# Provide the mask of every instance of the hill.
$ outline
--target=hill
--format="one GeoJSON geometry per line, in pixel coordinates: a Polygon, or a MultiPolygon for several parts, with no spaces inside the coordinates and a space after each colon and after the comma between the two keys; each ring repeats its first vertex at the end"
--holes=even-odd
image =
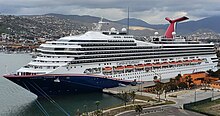
{"type": "MultiPolygon", "coordinates": [[[[91,30],[93,26],[94,27],[93,23],[97,23],[100,19],[100,17],[91,16],[87,15],[82,16],[78,15],[67,15],[51,13],[50,14],[40,15],[32,15],[18,16],[4,15],[0,15],[0,33],[18,34],[27,36],[38,37],[42,37],[55,36],[59,37],[67,35],[71,34],[69,33],[76,34],[80,34],[84,33],[89,30],[91,30]]],[[[177,33],[181,35],[183,34],[187,34],[187,35],[195,33],[198,31],[205,30],[213,31],[219,33],[220,33],[220,29],[218,25],[217,24],[220,17],[220,16],[213,16],[215,17],[210,17],[195,21],[189,21],[177,24],[177,33]]],[[[130,18],[129,21],[130,26],[131,26],[130,30],[130,34],[133,34],[139,36],[148,36],[153,35],[155,31],[157,31],[161,34],[163,34],[168,26],[168,24],[157,24],[159,25],[150,24],[140,19],[132,18],[130,18]]],[[[103,21],[110,22],[111,22],[109,25],[105,26],[104,30],[108,30],[113,27],[114,27],[119,30],[120,29],[124,27],[126,28],[127,26],[127,18],[116,21],[112,21],[107,19],[103,19],[103,21]]]]}
{"type": "MultiPolygon", "coordinates": [[[[178,28],[178,33],[183,34],[189,34],[197,31],[202,29],[207,30],[211,30],[215,32],[220,33],[220,29],[218,25],[216,24],[219,22],[220,16],[211,16],[213,17],[208,17],[200,20],[194,21],[189,21],[177,24],[178,28]]],[[[139,19],[131,18],[129,21],[130,26],[140,26],[149,28],[158,29],[163,29],[165,30],[168,26],[168,24],[162,24],[156,25],[150,24],[144,21],[139,19]]],[[[120,24],[127,25],[127,18],[123,19],[120,20],[114,22],[116,22],[120,24]]]]}

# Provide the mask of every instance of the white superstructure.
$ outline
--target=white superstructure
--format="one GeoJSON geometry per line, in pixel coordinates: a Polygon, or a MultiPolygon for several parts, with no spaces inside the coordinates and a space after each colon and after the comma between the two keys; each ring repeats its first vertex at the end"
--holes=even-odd
{"type": "Polygon", "coordinates": [[[35,59],[17,71],[17,75],[31,75],[54,74],[86,75],[91,75],[123,81],[152,81],[155,77],[164,79],[173,77],[179,74],[191,73],[210,70],[208,69],[216,70],[217,62],[217,57],[214,51],[214,45],[201,43],[194,41],[186,41],[184,38],[176,37],[171,40],[157,36],[153,36],[150,42],[139,41],[134,39],[133,35],[128,35],[124,32],[119,32],[114,29],[108,32],[96,31],[90,31],[82,35],[63,37],[56,41],[51,41],[41,45],[38,49],[39,54],[36,59],[35,59]]]}

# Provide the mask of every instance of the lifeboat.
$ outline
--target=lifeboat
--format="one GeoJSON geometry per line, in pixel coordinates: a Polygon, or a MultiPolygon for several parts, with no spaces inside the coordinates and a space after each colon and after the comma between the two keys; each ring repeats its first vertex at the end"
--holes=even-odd
{"type": "Polygon", "coordinates": [[[130,70],[134,69],[134,66],[132,65],[128,65],[124,67],[126,68],[124,69],[130,70]]]}
{"type": "Polygon", "coordinates": [[[111,72],[112,71],[112,67],[106,67],[102,69],[104,73],[105,72],[111,72]]]}
{"type": "Polygon", "coordinates": [[[188,64],[192,61],[188,60],[185,60],[184,59],[183,64],[188,64]]]}
{"type": "Polygon", "coordinates": [[[176,64],[178,65],[180,65],[184,62],[180,61],[177,61],[176,64]]]}
{"type": "Polygon", "coordinates": [[[137,69],[143,69],[144,68],[144,64],[139,64],[134,67],[137,69]]]}
{"type": "Polygon", "coordinates": [[[164,62],[160,64],[163,66],[168,66],[170,64],[168,62],[164,62]]]}
{"type": "Polygon", "coordinates": [[[172,61],[168,63],[171,65],[176,65],[178,63],[174,61],[172,61]]]}
{"type": "Polygon", "coordinates": [[[203,61],[199,59],[194,59],[193,58],[192,63],[201,63],[203,61]]]}
{"type": "Polygon", "coordinates": [[[113,69],[116,71],[123,71],[124,70],[124,66],[118,66],[113,69]]]}
{"type": "Polygon", "coordinates": [[[202,60],[200,59],[193,59],[192,62],[202,62],[202,60]]]}
{"type": "Polygon", "coordinates": [[[161,65],[161,63],[153,63],[153,67],[160,67],[161,65]]]}
{"type": "Polygon", "coordinates": [[[144,64],[144,67],[150,67],[154,66],[150,63],[146,63],[148,64],[144,64]]]}

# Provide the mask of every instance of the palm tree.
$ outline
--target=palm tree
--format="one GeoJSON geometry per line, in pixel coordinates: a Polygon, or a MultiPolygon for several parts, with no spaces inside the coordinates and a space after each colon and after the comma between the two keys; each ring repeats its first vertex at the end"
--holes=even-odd
{"type": "Polygon", "coordinates": [[[182,89],[187,88],[187,83],[185,82],[180,82],[178,85],[179,88],[182,89]]]}
{"type": "Polygon", "coordinates": [[[160,96],[163,92],[164,91],[164,87],[163,83],[158,82],[157,84],[156,82],[155,88],[158,98],[159,98],[158,101],[160,101],[160,96]]]}
{"type": "Polygon", "coordinates": [[[124,102],[125,105],[125,107],[128,100],[128,96],[127,92],[123,92],[125,93],[122,93],[122,98],[124,102]]]}
{"type": "Polygon", "coordinates": [[[135,111],[139,113],[137,114],[140,116],[141,113],[143,109],[141,105],[136,105],[135,107],[135,111]]]}
{"type": "Polygon", "coordinates": [[[178,74],[175,78],[177,82],[179,82],[181,77],[182,77],[181,74],[178,74]]]}
{"type": "Polygon", "coordinates": [[[210,78],[209,80],[206,76],[206,78],[204,78],[204,82],[202,83],[205,83],[205,91],[207,91],[207,87],[209,83],[210,85],[211,80],[210,82],[210,78]]]}
{"type": "Polygon", "coordinates": [[[169,87],[169,82],[168,84],[165,84],[163,88],[165,93],[165,100],[166,98],[167,91],[168,93],[171,89],[170,85],[169,87]]]}
{"type": "Polygon", "coordinates": [[[130,94],[130,95],[132,99],[133,104],[134,104],[135,96],[136,96],[135,91],[132,91],[130,94]]]}
{"type": "Polygon", "coordinates": [[[209,76],[213,76],[214,75],[214,71],[210,69],[205,72],[207,72],[209,76]]]}
{"type": "Polygon", "coordinates": [[[98,111],[100,103],[100,101],[97,101],[95,102],[97,110],[98,111]]]}
{"type": "Polygon", "coordinates": [[[186,82],[188,82],[188,86],[191,87],[192,81],[193,83],[191,76],[190,75],[185,77],[186,78],[186,82]]]}

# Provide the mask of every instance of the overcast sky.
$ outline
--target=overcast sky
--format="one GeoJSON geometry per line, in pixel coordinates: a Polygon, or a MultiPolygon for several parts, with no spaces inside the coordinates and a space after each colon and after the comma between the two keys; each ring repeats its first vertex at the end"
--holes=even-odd
{"type": "Polygon", "coordinates": [[[152,24],[167,23],[164,19],[165,17],[176,18],[182,16],[188,16],[192,20],[197,20],[202,18],[216,15],[220,15],[220,0],[0,0],[0,10],[1,14],[21,15],[34,14],[58,13],[64,14],[81,15],[90,15],[94,16],[103,17],[112,20],[118,20],[127,17],[127,8],[130,7],[130,17],[138,18],[152,24]]]}

